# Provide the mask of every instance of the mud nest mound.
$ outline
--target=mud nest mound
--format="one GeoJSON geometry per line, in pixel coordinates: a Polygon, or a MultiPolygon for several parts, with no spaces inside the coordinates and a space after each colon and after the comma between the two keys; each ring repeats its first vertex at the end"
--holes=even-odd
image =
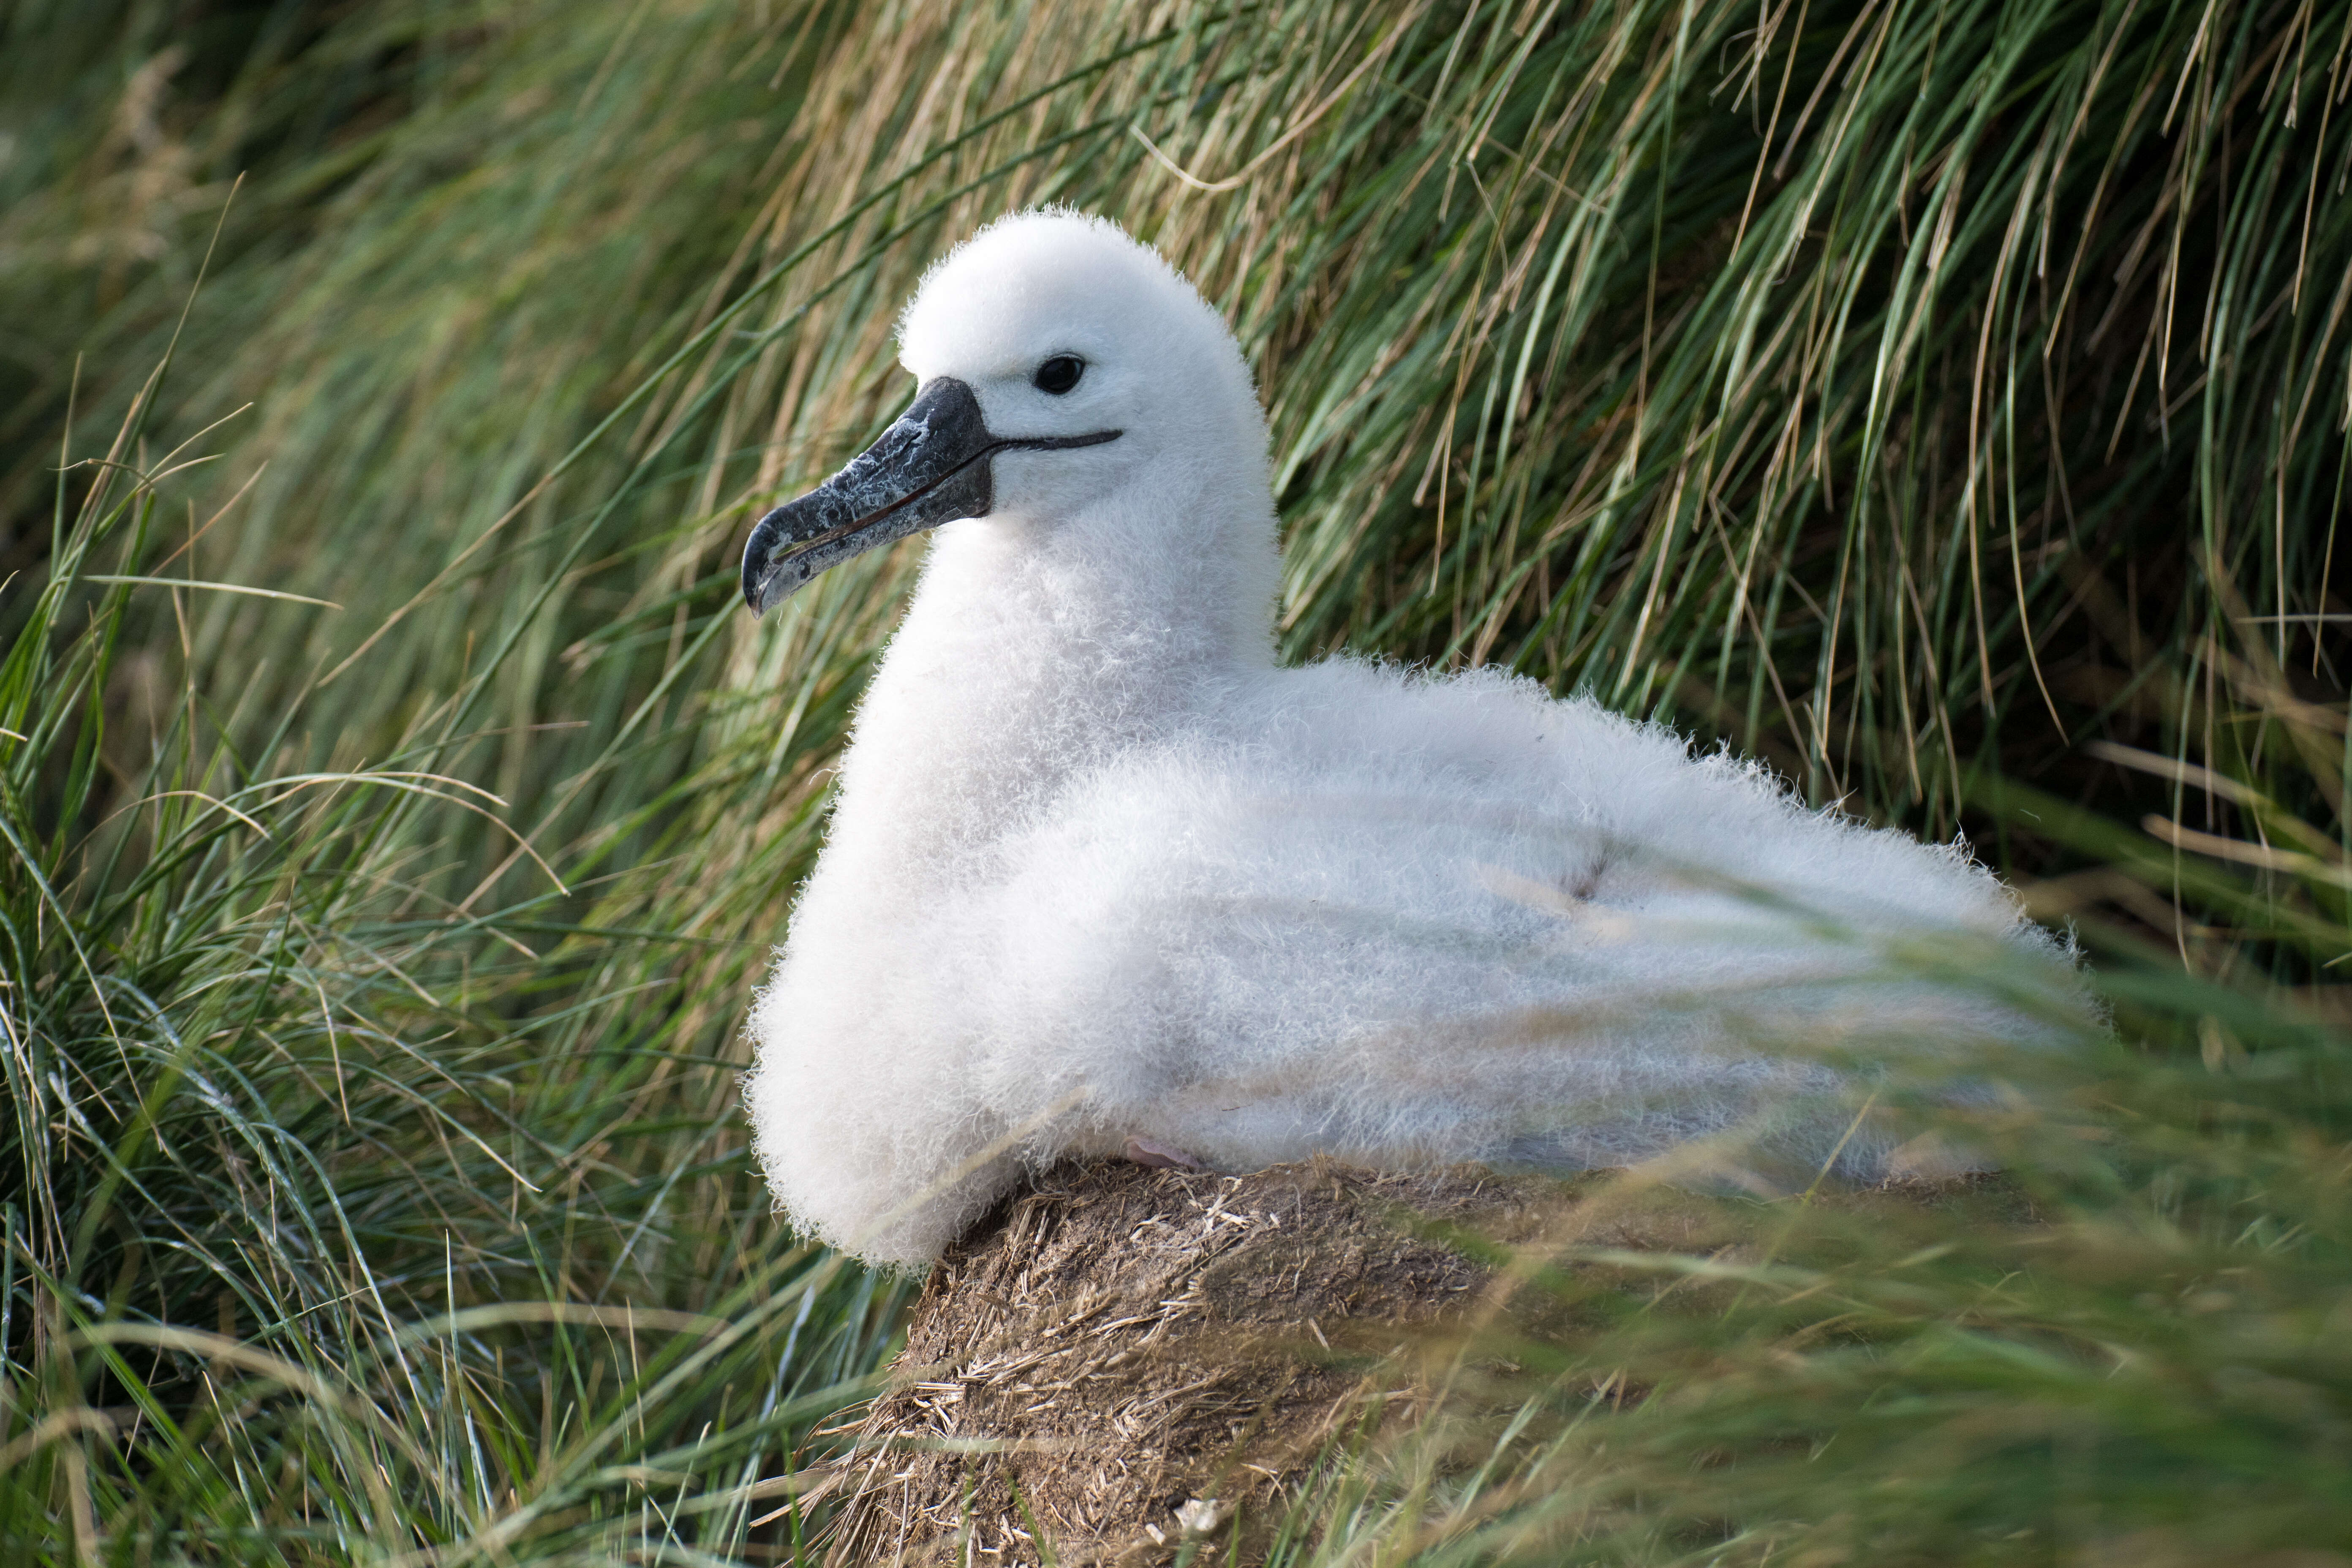
{"type": "Polygon", "coordinates": [[[1203,1568],[1257,1538],[1285,1489],[1351,1427],[1411,1420],[1459,1349],[1464,1319],[1500,1310],[1492,1246],[1557,1234],[1565,1215],[1585,1245],[1685,1249],[1710,1245],[1705,1205],[1650,1201],[1634,1209],[1580,1202],[1606,1172],[1573,1181],[1504,1178],[1476,1166],[1423,1174],[1380,1174],[1315,1161],[1231,1178],[1111,1163],[1058,1168],[1011,1199],[936,1266],[915,1309],[892,1387],[838,1433],[855,1435],[819,1490],[838,1501],[827,1563],[1043,1563],[1039,1536],[1063,1568],[1169,1562],[1189,1539],[1203,1568]]]}
{"type": "MultiPolygon", "coordinates": [[[[1568,1180],[1500,1176],[1479,1166],[1419,1174],[1374,1173],[1317,1160],[1232,1178],[1114,1163],[1062,1167],[1036,1179],[971,1231],[930,1273],[886,1393],[829,1430],[845,1444],[803,1503],[833,1502],[826,1563],[837,1568],[955,1563],[1107,1568],[1190,1561],[1204,1568],[1258,1562],[1285,1507],[1337,1439],[1410,1424],[1441,1393],[1455,1411],[1482,1387],[1511,1403],[1517,1367],[1480,1362],[1480,1346],[1574,1342],[1580,1326],[1560,1294],[1513,1273],[1513,1258],[1568,1268],[1601,1289],[1654,1290],[1648,1272],[1559,1261],[1561,1249],[1738,1253],[1769,1205],[1727,1205],[1603,1171],[1568,1180]]],[[[1823,1205],[1919,1225],[1927,1215],[2031,1223],[2031,1206],[1999,1176],[1976,1176],[1822,1196],[1823,1205]]],[[[1640,1399],[1613,1377],[1593,1395],[1640,1399]]]]}

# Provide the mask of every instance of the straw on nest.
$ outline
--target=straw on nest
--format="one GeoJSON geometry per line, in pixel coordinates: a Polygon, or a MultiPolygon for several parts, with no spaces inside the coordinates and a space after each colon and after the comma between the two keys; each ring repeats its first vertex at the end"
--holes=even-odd
{"type": "MultiPolygon", "coordinates": [[[[1199,1538],[1197,1563],[1220,1563],[1275,1496],[1352,1423],[1410,1418],[1461,1344],[1448,1330],[1475,1310],[1500,1306],[1494,1268],[1444,1238],[1451,1233],[1512,1243],[1553,1231],[1595,1182],[1504,1178],[1476,1166],[1422,1174],[1376,1174],[1318,1160],[1233,1178],[1111,1164],[1057,1168],[1008,1201],[935,1268],[914,1313],[892,1387],[846,1429],[856,1436],[820,1489],[844,1499],[827,1563],[1043,1562],[1038,1537],[1062,1565],[1158,1563],[1199,1538]]],[[[1604,1219],[1584,1205],[1579,1237],[1592,1244],[1685,1247],[1707,1244],[1703,1205],[1668,1201],[1604,1219]]]]}

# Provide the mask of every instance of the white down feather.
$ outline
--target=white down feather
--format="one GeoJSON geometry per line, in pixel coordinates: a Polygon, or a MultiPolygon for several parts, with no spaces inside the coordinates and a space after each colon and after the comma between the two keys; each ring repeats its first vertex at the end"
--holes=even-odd
{"type": "Polygon", "coordinates": [[[1032,1166],[1146,1138],[1234,1171],[1327,1151],[1369,1163],[1514,1159],[1559,1167],[1628,1163],[1793,1103],[1769,1144],[1867,1174],[1884,1165],[1886,1141],[1817,1104],[1838,1078],[1792,1041],[1851,1031],[2032,1037],[2029,1017],[1885,973],[1887,944],[1926,937],[1953,951],[2044,952],[2054,996],[2073,994],[2065,955],[1967,855],[1803,807],[1760,769],[1491,670],[1440,679],[1346,658],[1278,668],[1269,629],[1277,581],[1265,426],[1243,357],[1221,319],[1157,255],[1103,221],[1045,211],[996,223],[931,269],[901,324],[906,368],[971,384],[996,433],[1124,429],[1105,447],[999,455],[992,513],[939,528],[914,600],[866,695],[839,776],[828,841],[748,1025],[758,1055],[746,1090],[769,1183],[796,1225],[872,1261],[921,1265],[1032,1166]],[[1056,400],[1027,384],[1032,366],[1060,352],[1087,359],[1081,385],[1056,400]]]}

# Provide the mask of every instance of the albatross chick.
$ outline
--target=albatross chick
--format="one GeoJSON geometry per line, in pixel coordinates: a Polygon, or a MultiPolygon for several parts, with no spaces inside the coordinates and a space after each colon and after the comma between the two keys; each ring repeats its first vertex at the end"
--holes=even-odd
{"type": "Polygon", "coordinates": [[[1031,1170],[1065,1157],[1119,1155],[1243,1172],[1320,1152],[1381,1168],[1479,1160],[1566,1169],[1631,1163],[1737,1125],[1787,1159],[1879,1173],[1889,1137],[1832,1100],[1846,1079],[1798,1043],[1861,1037],[2033,1038],[2035,1016],[1904,976],[1897,949],[1984,963],[2039,952],[2054,998],[2074,987],[2063,952],[1967,854],[1807,808],[1759,767],[1490,668],[1444,678],[1345,657],[1282,668],[1270,629],[1279,581],[1265,422],[1243,354],[1221,318],[1156,254],[1104,220],[1045,210],[999,221],[932,268],[901,321],[902,362],[919,382],[912,406],[841,474],[758,523],[742,562],[746,601],[764,613],[839,560],[924,530],[933,533],[918,591],[865,696],[839,774],[829,837],[749,1025],[758,1054],[746,1090],[769,1183],[797,1226],[872,1261],[919,1267],[1031,1170]]]}

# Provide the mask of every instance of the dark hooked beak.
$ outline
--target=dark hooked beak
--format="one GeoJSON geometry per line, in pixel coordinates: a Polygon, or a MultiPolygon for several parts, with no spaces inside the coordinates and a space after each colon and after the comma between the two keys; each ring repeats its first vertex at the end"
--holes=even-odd
{"type": "Polygon", "coordinates": [[[988,516],[992,503],[992,457],[1003,450],[1054,450],[1093,446],[1118,438],[1124,432],[1112,430],[1069,437],[1002,437],[989,432],[979,401],[967,383],[941,376],[925,384],[913,403],[872,446],[819,488],[767,513],[755,526],[747,542],[740,570],[744,599],[755,614],[763,614],[829,567],[867,551],[950,521],[988,516]]]}

